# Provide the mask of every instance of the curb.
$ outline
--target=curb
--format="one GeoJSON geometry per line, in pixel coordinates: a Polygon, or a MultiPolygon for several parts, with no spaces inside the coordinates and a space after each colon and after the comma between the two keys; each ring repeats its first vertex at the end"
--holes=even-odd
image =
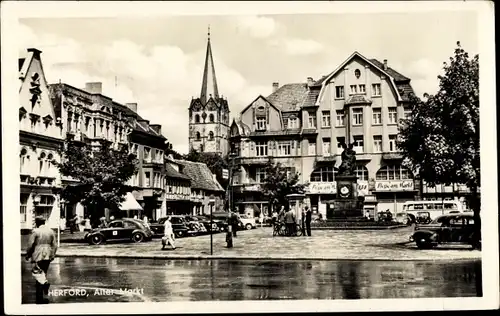
{"type": "Polygon", "coordinates": [[[343,227],[327,226],[323,227],[321,226],[315,227],[311,227],[311,230],[389,230],[408,227],[407,225],[396,225],[392,226],[353,226],[343,227]]]}
{"type": "MultiPolygon", "coordinates": [[[[293,260],[298,261],[309,261],[313,260],[320,261],[400,261],[404,262],[411,261],[449,261],[449,258],[398,258],[396,259],[391,257],[373,258],[347,258],[349,257],[335,258],[309,257],[290,257],[268,256],[251,256],[209,255],[179,255],[175,254],[171,255],[131,255],[121,254],[117,255],[87,254],[65,254],[63,255],[56,255],[56,257],[69,258],[116,258],[139,259],[171,260],[241,260],[264,261],[276,260],[283,261],[289,261],[293,260]]],[[[454,258],[453,261],[473,261],[482,260],[480,256],[479,258],[454,258]]],[[[24,256],[25,252],[23,251],[21,255],[24,256]]]]}

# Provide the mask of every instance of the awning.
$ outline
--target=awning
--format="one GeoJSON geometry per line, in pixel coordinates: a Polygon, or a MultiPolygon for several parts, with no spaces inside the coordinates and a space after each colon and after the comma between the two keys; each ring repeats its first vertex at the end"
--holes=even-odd
{"type": "Polygon", "coordinates": [[[143,210],[139,203],[138,203],[134,197],[131,192],[127,192],[126,196],[125,197],[125,201],[121,203],[121,204],[119,208],[124,211],[133,210],[143,210]]]}

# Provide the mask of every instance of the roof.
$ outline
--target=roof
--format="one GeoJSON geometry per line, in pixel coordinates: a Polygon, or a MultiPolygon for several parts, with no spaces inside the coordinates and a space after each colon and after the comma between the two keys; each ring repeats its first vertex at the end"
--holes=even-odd
{"type": "Polygon", "coordinates": [[[353,95],[348,98],[346,102],[346,104],[370,104],[373,102],[365,97],[365,95],[361,95],[357,94],[359,95],[353,95]]]}
{"type": "Polygon", "coordinates": [[[312,89],[314,90],[310,90],[303,102],[302,107],[313,106],[315,106],[316,102],[321,91],[320,89],[312,89]]]}
{"type": "Polygon", "coordinates": [[[246,136],[250,135],[251,131],[250,127],[247,124],[243,123],[241,119],[237,120],[233,120],[233,124],[237,126],[239,136],[246,136]]]}
{"type": "Polygon", "coordinates": [[[201,163],[197,162],[193,162],[184,160],[177,160],[175,161],[183,166],[182,173],[187,176],[191,179],[191,189],[200,189],[210,191],[225,191],[222,187],[214,177],[214,176],[206,164],[201,163]]]}
{"type": "Polygon", "coordinates": [[[166,176],[170,178],[179,179],[190,180],[191,178],[179,172],[173,167],[168,163],[166,163],[165,166],[165,172],[166,176]]]}
{"type": "Polygon", "coordinates": [[[399,81],[408,81],[411,79],[401,74],[390,67],[387,67],[387,69],[384,69],[384,63],[381,62],[376,59],[370,59],[370,61],[378,67],[385,70],[391,77],[393,77],[396,82],[399,81]]]}
{"type": "Polygon", "coordinates": [[[408,82],[404,82],[402,83],[396,82],[396,85],[403,101],[409,101],[409,96],[412,94],[414,94],[414,91],[410,83],[408,82]]]}
{"type": "Polygon", "coordinates": [[[296,111],[300,110],[300,107],[306,97],[309,90],[306,83],[289,83],[291,84],[286,84],[280,87],[266,98],[268,101],[283,111],[296,111]]]}

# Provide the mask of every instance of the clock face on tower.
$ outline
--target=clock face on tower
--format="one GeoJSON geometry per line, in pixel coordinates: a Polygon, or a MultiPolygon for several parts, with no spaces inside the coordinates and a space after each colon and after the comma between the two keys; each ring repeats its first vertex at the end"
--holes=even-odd
{"type": "Polygon", "coordinates": [[[339,190],[342,197],[348,197],[350,193],[350,189],[348,185],[342,185],[339,190]]]}

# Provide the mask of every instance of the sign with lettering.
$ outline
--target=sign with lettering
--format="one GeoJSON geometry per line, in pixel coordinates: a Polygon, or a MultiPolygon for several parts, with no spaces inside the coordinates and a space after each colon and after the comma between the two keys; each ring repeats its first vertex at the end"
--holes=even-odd
{"type": "Polygon", "coordinates": [[[247,191],[260,191],[260,185],[257,184],[255,185],[246,186],[245,189],[247,191]]]}
{"type": "Polygon", "coordinates": [[[410,191],[414,190],[414,184],[413,180],[390,180],[388,181],[376,181],[376,186],[375,184],[376,191],[410,191]]]}
{"type": "Polygon", "coordinates": [[[361,196],[369,195],[368,185],[368,181],[360,180],[358,180],[358,195],[361,196]]]}
{"type": "Polygon", "coordinates": [[[336,182],[311,182],[308,187],[309,193],[314,194],[336,194],[337,188],[336,182]]]}

